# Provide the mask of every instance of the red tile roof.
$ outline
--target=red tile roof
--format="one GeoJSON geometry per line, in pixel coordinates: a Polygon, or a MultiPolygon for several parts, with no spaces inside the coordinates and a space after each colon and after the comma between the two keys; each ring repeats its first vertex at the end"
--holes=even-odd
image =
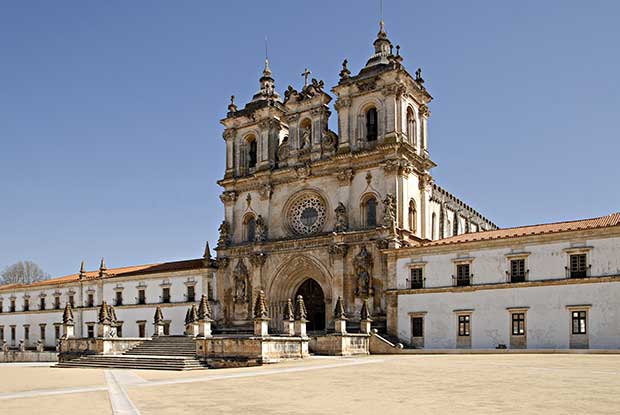
{"type": "Polygon", "coordinates": [[[438,246],[468,242],[492,240],[526,236],[538,235],[562,232],[620,226],[620,213],[613,213],[607,216],[595,218],[552,223],[517,227],[463,234],[424,243],[422,246],[438,246]]]}
{"type": "MultiPolygon", "coordinates": [[[[204,259],[193,259],[188,260],[151,264],[140,265],[108,269],[106,278],[167,272],[180,271],[186,270],[199,269],[204,267],[204,259]]],[[[35,288],[43,286],[71,283],[79,281],[79,273],[61,277],[39,281],[31,284],[14,284],[0,285],[0,290],[4,291],[23,288],[35,288]]],[[[86,271],[85,281],[95,280],[99,278],[99,270],[94,271],[86,271]]]]}

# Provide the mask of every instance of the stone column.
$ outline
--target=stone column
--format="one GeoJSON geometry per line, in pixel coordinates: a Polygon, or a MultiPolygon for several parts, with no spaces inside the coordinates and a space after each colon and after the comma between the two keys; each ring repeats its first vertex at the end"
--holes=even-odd
{"type": "Polygon", "coordinates": [[[294,318],[294,331],[296,336],[307,337],[306,329],[307,317],[307,313],[303,299],[302,295],[298,295],[296,300],[294,318]]]}

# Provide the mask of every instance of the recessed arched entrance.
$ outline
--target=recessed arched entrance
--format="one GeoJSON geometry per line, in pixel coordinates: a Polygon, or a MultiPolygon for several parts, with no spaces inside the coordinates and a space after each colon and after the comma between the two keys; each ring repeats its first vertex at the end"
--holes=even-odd
{"type": "Polygon", "coordinates": [[[303,297],[307,312],[307,317],[308,321],[307,326],[307,331],[320,331],[325,329],[325,307],[325,297],[322,289],[318,282],[310,278],[303,282],[296,292],[295,297],[299,295],[303,297]]]}

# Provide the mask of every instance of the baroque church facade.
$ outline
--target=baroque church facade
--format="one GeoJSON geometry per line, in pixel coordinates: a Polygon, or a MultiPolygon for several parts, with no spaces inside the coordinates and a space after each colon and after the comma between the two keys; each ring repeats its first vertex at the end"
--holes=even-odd
{"type": "Polygon", "coordinates": [[[221,197],[225,210],[217,250],[218,268],[218,295],[221,300],[222,324],[235,326],[250,325],[252,300],[263,289],[270,302],[270,313],[275,330],[287,299],[303,294],[310,317],[309,330],[322,330],[333,326],[331,311],[337,298],[342,297],[348,315],[358,315],[363,299],[369,299],[378,326],[385,325],[386,307],[387,262],[379,250],[417,245],[420,241],[497,228],[489,220],[434,183],[430,170],[435,166],[428,151],[429,104],[432,100],[419,70],[413,76],[405,69],[399,46],[393,47],[381,22],[371,57],[357,75],[352,74],[345,59],[340,72],[340,82],[330,90],[334,94],[338,123],[337,133],[329,129],[331,95],[326,92],[323,81],[309,80],[307,70],[303,87],[299,90],[289,86],[282,97],[276,92],[275,81],[267,59],[260,82],[260,89],[242,109],[231,100],[226,118],[222,120],[226,145],[226,171],[219,183],[223,188],[221,197]]]}

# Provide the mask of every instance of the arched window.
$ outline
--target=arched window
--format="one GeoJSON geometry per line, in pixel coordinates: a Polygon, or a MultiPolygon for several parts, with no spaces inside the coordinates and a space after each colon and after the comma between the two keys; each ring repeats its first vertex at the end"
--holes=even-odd
{"type": "Polygon", "coordinates": [[[450,233],[452,229],[451,230],[452,225],[450,220],[448,219],[447,221],[446,232],[448,235],[446,236],[453,236],[448,233],[450,233]]]}
{"type": "Polygon", "coordinates": [[[254,136],[250,136],[247,140],[248,152],[248,168],[255,168],[257,163],[257,142],[254,136]]]}
{"type": "Polygon", "coordinates": [[[436,238],[436,233],[435,229],[436,225],[436,213],[434,212],[432,213],[431,230],[431,240],[435,240],[436,238]]]}
{"type": "Polygon", "coordinates": [[[453,235],[458,235],[459,227],[459,218],[457,214],[455,212],[454,219],[454,224],[453,235]]]}
{"type": "Polygon", "coordinates": [[[412,145],[416,146],[416,125],[415,118],[413,110],[409,107],[407,110],[407,136],[408,142],[412,145]]]}
{"type": "Polygon", "coordinates": [[[251,215],[246,216],[244,223],[244,240],[247,242],[254,242],[256,233],[256,220],[254,216],[254,215],[249,214],[251,215]]]}
{"type": "Polygon", "coordinates": [[[409,228],[411,232],[415,232],[417,228],[417,214],[415,200],[411,199],[409,203],[409,228]]]}
{"type": "Polygon", "coordinates": [[[378,136],[378,121],[377,112],[376,108],[372,107],[373,108],[368,109],[366,113],[366,135],[367,141],[376,141],[378,136]]]}
{"type": "Polygon", "coordinates": [[[366,227],[377,227],[377,201],[375,197],[371,195],[364,199],[362,204],[363,224],[366,227]]]}

